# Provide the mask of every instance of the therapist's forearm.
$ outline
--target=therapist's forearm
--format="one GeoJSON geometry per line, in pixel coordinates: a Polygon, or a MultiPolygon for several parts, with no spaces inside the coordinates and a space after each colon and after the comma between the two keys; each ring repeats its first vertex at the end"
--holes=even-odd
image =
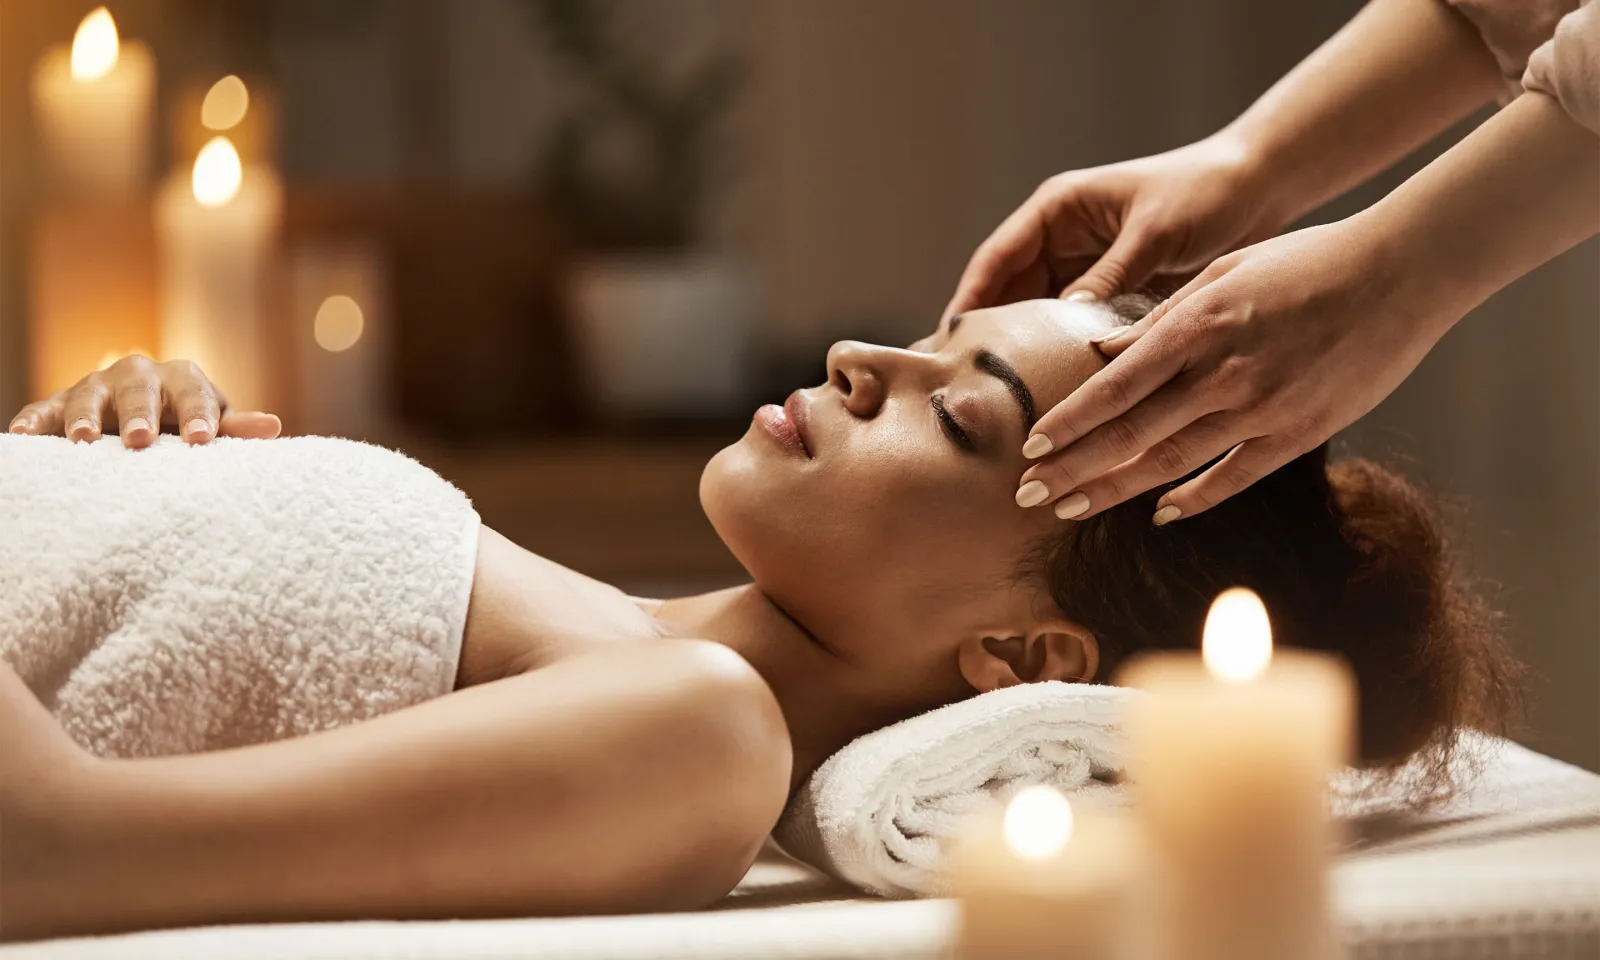
{"type": "Polygon", "coordinates": [[[1392,262],[1404,296],[1445,307],[1433,313],[1449,324],[1518,277],[1600,231],[1600,138],[1573,120],[1552,97],[1536,93],[1525,94],[1371,208],[1352,218],[1383,258],[1392,262]]]}
{"type": "Polygon", "coordinates": [[[1473,27],[1441,0],[1374,0],[1350,22],[1279,81],[1217,136],[1235,143],[1255,173],[1256,185],[1281,224],[1286,224],[1370,178],[1493,98],[1501,79],[1496,64],[1473,27]]]}

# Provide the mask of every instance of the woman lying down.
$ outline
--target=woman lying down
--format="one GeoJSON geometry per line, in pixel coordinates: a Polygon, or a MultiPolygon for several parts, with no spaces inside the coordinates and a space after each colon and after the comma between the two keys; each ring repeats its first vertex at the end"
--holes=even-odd
{"type": "Polygon", "coordinates": [[[1488,609],[1455,578],[1434,512],[1403,479],[1360,459],[1331,464],[1318,448],[1207,513],[1159,528],[1149,522],[1157,492],[1075,524],[1013,502],[1027,427],[1103,363],[1087,340],[1128,319],[1114,307],[1047,300],[977,311],[906,350],[842,341],[827,356],[828,382],[758,411],[747,434],[708,463],[699,489],[706,514],[753,582],[667,602],[641,599],[543,559],[480,525],[464,496],[427,469],[389,450],[319,438],[277,440],[274,417],[223,412],[219,441],[210,386],[192,366],[127,359],[21,414],[0,447],[0,685],[0,930],[11,939],[233,921],[581,914],[689,909],[713,903],[740,880],[794,789],[831,753],[863,733],[978,692],[1038,680],[1102,681],[1138,650],[1196,645],[1210,599],[1239,583],[1263,595],[1281,642],[1344,654],[1361,683],[1361,756],[1371,766],[1447,749],[1460,727],[1499,728],[1514,699],[1516,670],[1488,609]],[[161,422],[188,425],[186,442],[152,435],[161,422]],[[91,440],[120,426],[124,442],[72,443],[49,433],[91,440]]]}

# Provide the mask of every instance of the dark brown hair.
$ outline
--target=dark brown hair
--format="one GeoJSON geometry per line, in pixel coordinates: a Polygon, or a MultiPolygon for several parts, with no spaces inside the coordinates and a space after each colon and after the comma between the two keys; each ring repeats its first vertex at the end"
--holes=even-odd
{"type": "MultiPolygon", "coordinates": [[[[1521,710],[1520,666],[1504,639],[1501,620],[1453,557],[1435,502],[1401,476],[1364,458],[1330,462],[1324,444],[1206,512],[1157,528],[1150,520],[1163,487],[1060,531],[1041,544],[1028,569],[1042,575],[1057,606],[1097,635],[1101,648],[1101,679],[1112,676],[1120,663],[1140,650],[1198,646],[1209,603],[1225,588],[1244,585],[1260,594],[1272,617],[1276,643],[1337,653],[1349,661],[1359,686],[1359,751],[1365,766],[1393,768],[1417,756],[1436,787],[1448,780],[1449,755],[1462,728],[1502,733],[1521,710]]],[[[1149,299],[1120,298],[1112,304],[1125,317],[1143,315],[1149,299]]]]}

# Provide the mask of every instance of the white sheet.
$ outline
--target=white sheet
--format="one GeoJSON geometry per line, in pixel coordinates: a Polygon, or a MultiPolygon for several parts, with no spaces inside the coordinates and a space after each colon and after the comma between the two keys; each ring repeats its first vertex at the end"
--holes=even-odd
{"type": "MultiPolygon", "coordinates": [[[[1335,870],[1336,904],[1353,960],[1481,958],[1587,960],[1600,957],[1600,777],[1518,747],[1507,747],[1489,765],[1482,781],[1456,801],[1423,817],[1372,820],[1356,825],[1356,842],[1335,870]]],[[[123,960],[127,958],[277,960],[370,960],[378,957],[447,960],[738,960],[767,957],[794,960],[941,960],[955,922],[954,904],[941,900],[891,902],[862,899],[812,870],[773,857],[760,861],[739,888],[714,910],[676,915],[540,920],[262,925],[173,931],[0,947],[0,960],[123,960]]]]}

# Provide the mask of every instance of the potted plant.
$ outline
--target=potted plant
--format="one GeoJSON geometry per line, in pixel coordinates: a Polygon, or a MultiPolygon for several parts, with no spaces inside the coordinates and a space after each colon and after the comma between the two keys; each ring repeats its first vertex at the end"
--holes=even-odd
{"type": "Polygon", "coordinates": [[[565,225],[578,250],[564,296],[575,342],[596,409],[609,419],[703,418],[724,415],[745,400],[757,304],[750,273],[742,263],[706,249],[700,233],[708,195],[725,172],[714,136],[743,83],[742,63],[724,51],[714,52],[686,72],[674,73],[641,44],[627,43],[614,0],[525,0],[528,13],[544,44],[571,79],[577,95],[555,125],[537,159],[535,173],[539,192],[565,225]]]}

